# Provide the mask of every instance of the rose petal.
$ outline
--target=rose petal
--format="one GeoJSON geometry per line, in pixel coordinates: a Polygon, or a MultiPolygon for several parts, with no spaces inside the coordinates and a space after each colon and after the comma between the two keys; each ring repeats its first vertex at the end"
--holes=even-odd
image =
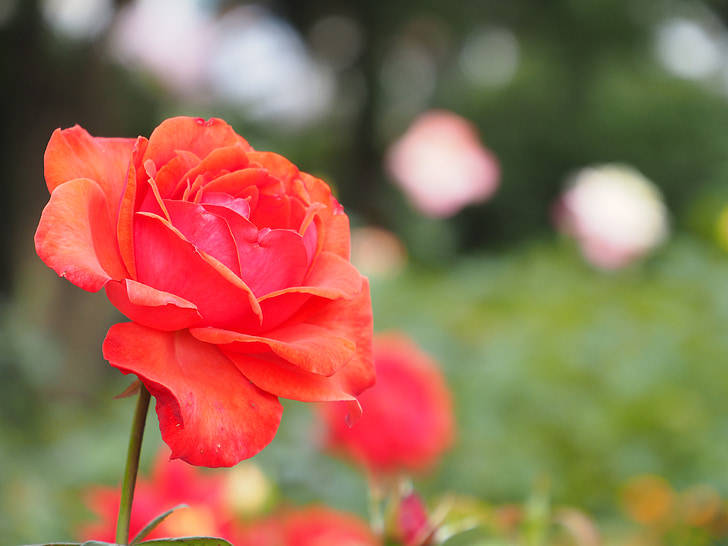
{"type": "Polygon", "coordinates": [[[305,402],[336,401],[346,400],[355,401],[355,396],[346,390],[346,379],[345,374],[341,373],[329,377],[308,373],[297,367],[278,358],[273,357],[269,354],[247,354],[228,351],[220,349],[238,368],[248,378],[258,387],[277,396],[305,402]]]}
{"type": "Polygon", "coordinates": [[[332,253],[324,252],[318,256],[310,272],[298,286],[293,285],[289,288],[268,294],[259,298],[261,302],[267,299],[275,298],[284,293],[295,292],[307,293],[329,299],[350,298],[361,290],[363,277],[351,263],[332,253]]]}
{"type": "Polygon", "coordinates": [[[109,201],[116,205],[123,190],[127,172],[135,139],[125,138],[107,138],[93,137],[78,125],[68,129],[54,131],[46,149],[44,158],[46,183],[50,192],[60,185],[70,180],[81,178],[88,178],[97,182],[109,201]]]}
{"type": "Polygon", "coordinates": [[[281,196],[273,196],[260,194],[255,208],[251,208],[250,221],[260,229],[264,228],[275,229],[291,229],[298,232],[299,225],[292,224],[291,219],[291,198],[285,195],[281,196]]]}
{"type": "Polygon", "coordinates": [[[180,458],[191,464],[210,467],[231,466],[256,454],[272,441],[280,422],[282,407],[276,397],[260,390],[250,383],[215,346],[197,341],[187,331],[163,332],[132,323],[115,324],[109,331],[103,347],[104,355],[112,365],[123,372],[136,374],[155,398],[162,437],[172,451],[172,458],[180,458]]]}
{"type": "MultiPolygon", "coordinates": [[[[138,137],[133,150],[131,164],[127,174],[125,185],[118,211],[117,228],[117,237],[121,256],[132,278],[137,277],[134,249],[134,216],[137,205],[141,199],[138,195],[138,177],[141,170],[143,156],[148,146],[148,141],[142,137],[138,137]]],[[[143,171],[140,178],[143,184],[146,175],[143,171]]]]}
{"type": "Polygon", "coordinates": [[[298,233],[288,230],[276,230],[259,232],[255,225],[228,207],[209,204],[204,208],[224,218],[229,226],[236,243],[240,266],[240,276],[246,284],[259,299],[269,293],[277,292],[292,286],[298,286],[303,282],[308,266],[308,258],[303,239],[298,233]]]}
{"type": "Polygon", "coordinates": [[[326,207],[318,212],[317,225],[319,229],[319,252],[331,252],[348,261],[350,256],[350,229],[348,216],[344,213],[343,208],[333,196],[329,187],[325,182],[306,173],[301,173],[301,178],[313,203],[325,203],[326,207]]]}
{"type": "Polygon", "coordinates": [[[208,211],[201,205],[189,202],[166,200],[165,205],[170,216],[171,223],[196,247],[217,259],[237,275],[240,276],[241,268],[237,247],[229,226],[225,219],[208,211]]]}
{"type": "Polygon", "coordinates": [[[353,357],[356,347],[354,342],[328,329],[312,324],[297,324],[287,327],[277,329],[268,336],[256,336],[225,330],[210,328],[197,328],[189,330],[198,340],[218,345],[222,345],[224,349],[237,352],[258,352],[261,345],[271,350],[281,358],[311,373],[327,376],[333,375],[353,357]]]}
{"type": "MultiPolygon", "coordinates": [[[[185,189],[187,178],[185,175],[192,169],[200,163],[200,159],[194,154],[190,152],[182,150],[178,150],[173,158],[158,170],[157,176],[155,177],[161,197],[168,199],[180,199],[185,189]]],[[[189,179],[189,184],[193,181],[189,179]]]]}
{"type": "Polygon", "coordinates": [[[305,306],[298,314],[291,319],[291,323],[305,323],[317,325],[353,342],[356,347],[355,353],[347,363],[330,377],[309,373],[274,356],[241,354],[222,348],[223,352],[234,362],[247,377],[262,389],[282,397],[305,401],[355,400],[355,396],[374,384],[375,378],[371,343],[372,329],[372,313],[368,282],[365,280],[360,294],[350,300],[327,301],[318,299],[320,306],[313,310],[311,305],[305,306]]]}
{"type": "Polygon", "coordinates": [[[271,177],[266,170],[259,168],[253,168],[249,167],[244,169],[219,176],[205,185],[205,192],[218,192],[227,193],[237,198],[245,198],[251,195],[255,195],[255,199],[250,203],[252,209],[257,205],[258,195],[263,188],[264,193],[281,193],[286,190],[279,181],[271,177]]]}
{"type": "Polygon", "coordinates": [[[128,275],[118,251],[115,228],[108,214],[106,196],[101,187],[93,180],[81,178],[64,183],[55,188],[43,212],[35,236],[36,251],[43,261],[61,276],[85,290],[96,292],[111,279],[122,279],[128,275]]]}
{"type": "Polygon", "coordinates": [[[236,145],[212,150],[200,163],[185,174],[185,178],[194,181],[200,176],[204,176],[211,180],[229,173],[245,169],[249,162],[246,152],[242,146],[236,145]]]}
{"type": "Polygon", "coordinates": [[[184,299],[169,293],[163,292],[129,279],[120,282],[110,281],[105,286],[107,296],[113,305],[128,318],[142,325],[165,331],[172,331],[187,328],[200,323],[201,318],[194,304],[184,299]]]}
{"type": "Polygon", "coordinates": [[[259,297],[292,286],[298,286],[303,280],[308,266],[307,256],[302,237],[295,232],[287,230],[272,230],[260,236],[256,244],[238,245],[241,267],[241,276],[255,294],[259,297]]]}
{"type": "Polygon", "coordinates": [[[174,157],[179,149],[192,153],[202,159],[215,150],[234,145],[250,148],[246,141],[236,134],[232,128],[227,123],[220,119],[212,118],[206,121],[200,118],[177,117],[164,120],[152,133],[149,139],[149,146],[145,158],[152,158],[159,169],[174,157]]]}
{"type": "Polygon", "coordinates": [[[242,326],[257,327],[260,323],[260,307],[252,292],[241,280],[219,262],[203,255],[175,229],[159,217],[137,213],[135,223],[135,241],[138,281],[161,291],[176,295],[196,305],[206,324],[223,328],[233,322],[242,326]]]}
{"type": "Polygon", "coordinates": [[[250,207],[249,203],[246,199],[236,198],[227,193],[213,192],[205,192],[202,200],[200,204],[205,205],[218,205],[231,210],[244,218],[248,219],[250,212],[250,207]]]}
{"type": "Polygon", "coordinates": [[[292,182],[299,177],[300,173],[297,167],[283,156],[272,152],[261,152],[251,151],[248,155],[252,165],[256,164],[266,169],[275,179],[279,180],[289,187],[292,182]]]}

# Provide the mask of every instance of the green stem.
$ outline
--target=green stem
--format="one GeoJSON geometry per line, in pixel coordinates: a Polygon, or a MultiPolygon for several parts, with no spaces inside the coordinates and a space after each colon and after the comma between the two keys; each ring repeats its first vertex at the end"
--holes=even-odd
{"type": "Polygon", "coordinates": [[[131,512],[138,469],[145,424],[150,400],[150,392],[142,385],[140,389],[133,420],[126,465],[122,487],[115,542],[120,545],[129,545],[131,512]]]}

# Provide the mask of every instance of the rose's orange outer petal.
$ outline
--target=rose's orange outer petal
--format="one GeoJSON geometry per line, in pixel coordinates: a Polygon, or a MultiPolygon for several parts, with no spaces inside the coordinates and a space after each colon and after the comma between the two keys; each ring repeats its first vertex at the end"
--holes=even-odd
{"type": "Polygon", "coordinates": [[[54,131],[44,154],[44,169],[47,186],[51,193],[51,198],[43,213],[35,238],[36,250],[43,261],[58,273],[83,289],[96,292],[111,278],[120,279],[129,275],[119,255],[115,232],[116,208],[123,190],[135,139],[95,138],[76,125],[70,129],[54,131]]]}
{"type": "Polygon", "coordinates": [[[83,289],[94,292],[99,291],[110,279],[122,279],[128,275],[118,251],[115,226],[107,211],[107,198],[102,189],[94,180],[79,178],[56,187],[42,214],[35,236],[36,252],[43,261],[58,274],[83,289]]]}
{"type": "Polygon", "coordinates": [[[227,350],[244,353],[249,352],[259,352],[263,346],[284,360],[314,374],[328,376],[332,375],[349,361],[355,353],[355,343],[332,330],[312,324],[296,324],[286,327],[278,328],[269,334],[257,336],[213,328],[191,328],[191,334],[201,341],[218,345],[224,345],[227,350]]]}
{"type": "Polygon", "coordinates": [[[312,202],[325,203],[326,207],[318,212],[319,226],[325,226],[325,230],[320,228],[319,238],[320,251],[331,252],[346,260],[350,259],[350,229],[348,216],[344,213],[343,208],[333,196],[330,187],[323,181],[306,173],[300,173],[301,178],[312,202]]]}
{"type": "Polygon", "coordinates": [[[163,439],[172,450],[172,458],[180,458],[192,465],[211,467],[229,467],[256,454],[272,441],[280,422],[283,408],[276,397],[255,387],[215,346],[198,341],[186,331],[164,332],[144,327],[133,322],[117,324],[110,329],[103,346],[104,355],[112,365],[123,372],[136,374],[156,400],[156,409],[163,439]]]}
{"type": "Polygon", "coordinates": [[[57,129],[52,135],[44,154],[44,173],[48,189],[51,193],[59,186],[68,181],[79,178],[88,178],[97,182],[108,199],[110,205],[116,207],[124,186],[127,171],[136,139],[130,138],[111,138],[93,137],[78,125],[65,130],[57,129]]]}
{"type": "Polygon", "coordinates": [[[364,279],[361,293],[350,300],[325,301],[315,312],[309,308],[310,316],[294,318],[291,322],[295,324],[308,322],[336,332],[355,344],[355,353],[348,362],[331,376],[326,376],[308,372],[279,358],[272,358],[257,354],[244,354],[223,348],[223,351],[250,380],[262,389],[281,397],[307,402],[345,400],[350,402],[349,409],[354,419],[361,413],[355,396],[374,384],[375,380],[371,343],[372,329],[372,312],[368,281],[364,279]]]}
{"type": "Polygon", "coordinates": [[[137,204],[138,185],[137,180],[137,171],[142,164],[143,155],[148,145],[148,140],[140,136],[135,143],[132,153],[132,157],[125,181],[123,193],[118,204],[117,223],[117,235],[120,253],[132,279],[137,279],[134,244],[134,216],[137,204]]]}

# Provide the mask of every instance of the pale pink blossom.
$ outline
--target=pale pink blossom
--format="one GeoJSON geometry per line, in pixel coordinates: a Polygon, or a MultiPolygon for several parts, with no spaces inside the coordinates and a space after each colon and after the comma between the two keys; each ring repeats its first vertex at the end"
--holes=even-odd
{"type": "Polygon", "coordinates": [[[669,231],[667,210],[660,192],[656,186],[636,170],[628,166],[615,164],[584,168],[574,176],[556,206],[555,219],[559,229],[576,240],[585,258],[596,267],[609,270],[622,268],[651,251],[666,239],[669,231]]]}
{"type": "Polygon", "coordinates": [[[404,135],[391,146],[386,156],[386,168],[394,180],[403,190],[413,205],[424,214],[434,217],[447,217],[455,214],[467,205],[485,201],[492,196],[498,187],[500,179],[500,169],[498,159],[481,143],[477,129],[471,122],[451,112],[438,110],[433,110],[420,115],[411,125],[404,135]]]}

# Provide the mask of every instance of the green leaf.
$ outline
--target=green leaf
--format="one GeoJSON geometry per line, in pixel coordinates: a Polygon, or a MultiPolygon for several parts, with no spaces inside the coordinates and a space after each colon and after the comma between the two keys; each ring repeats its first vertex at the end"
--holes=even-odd
{"type": "Polygon", "coordinates": [[[144,527],[131,542],[129,546],[134,546],[146,537],[152,531],[165,519],[171,514],[175,511],[181,508],[186,508],[189,506],[185,504],[180,504],[170,509],[158,516],[144,527]]]}
{"type": "Polygon", "coordinates": [[[181,538],[159,539],[142,542],[138,545],[169,546],[234,546],[229,542],[221,538],[209,537],[183,537],[181,538]]]}

